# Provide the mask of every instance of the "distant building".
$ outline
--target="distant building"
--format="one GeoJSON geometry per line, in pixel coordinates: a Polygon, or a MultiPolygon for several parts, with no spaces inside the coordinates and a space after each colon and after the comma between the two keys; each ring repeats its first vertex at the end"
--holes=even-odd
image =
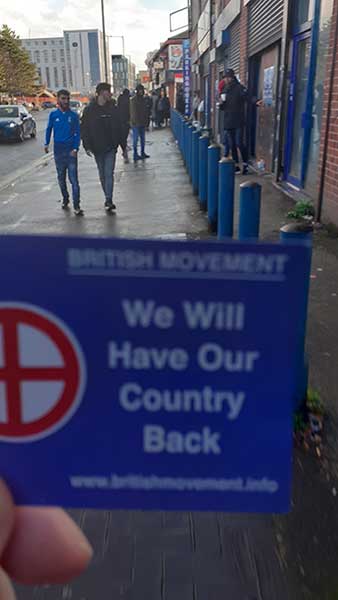
{"type": "Polygon", "coordinates": [[[183,32],[172,37],[163,42],[158,50],[147,54],[146,62],[149,70],[150,87],[155,89],[161,87],[166,89],[168,95],[172,106],[176,104],[176,98],[178,91],[183,86],[183,40],[190,38],[188,32],[183,32]]]}
{"type": "MultiPolygon", "coordinates": [[[[97,83],[105,80],[103,34],[98,30],[69,30],[64,32],[63,37],[53,38],[37,38],[20,40],[23,46],[28,52],[31,60],[36,66],[41,85],[55,91],[61,88],[66,88],[73,93],[89,94],[94,92],[97,83]]],[[[111,83],[111,73],[109,68],[108,78],[111,83]]],[[[108,69],[110,65],[109,58],[107,57],[108,69]]],[[[108,52],[108,38],[107,40],[107,54],[108,52]]]]}
{"type": "Polygon", "coordinates": [[[136,88],[136,68],[134,64],[126,57],[122,55],[112,55],[112,65],[113,87],[113,91],[115,95],[119,95],[125,88],[132,90],[136,88]]]}

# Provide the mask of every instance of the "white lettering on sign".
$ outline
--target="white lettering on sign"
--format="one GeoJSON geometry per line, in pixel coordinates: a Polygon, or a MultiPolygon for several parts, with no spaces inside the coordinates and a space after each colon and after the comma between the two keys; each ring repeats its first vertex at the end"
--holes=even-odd
{"type": "Polygon", "coordinates": [[[155,302],[150,300],[146,302],[139,300],[132,301],[126,300],[122,300],[122,306],[125,318],[129,326],[134,328],[140,326],[144,328],[148,328],[153,325],[161,329],[168,329],[172,327],[174,323],[175,315],[174,310],[167,306],[156,306],[155,302]]]}
{"type": "Polygon", "coordinates": [[[108,364],[110,369],[123,368],[127,370],[162,370],[169,368],[175,371],[183,371],[187,369],[189,362],[189,357],[188,352],[181,348],[172,348],[174,349],[164,348],[160,349],[154,348],[137,347],[133,348],[132,344],[128,341],[124,342],[120,348],[116,342],[112,341],[108,347],[108,364]]]}
{"type": "Polygon", "coordinates": [[[143,389],[138,383],[128,382],[121,386],[119,393],[119,402],[121,407],[128,412],[136,412],[143,410],[153,413],[163,411],[171,413],[225,413],[226,418],[230,421],[236,421],[243,409],[246,398],[245,393],[241,391],[235,392],[224,390],[214,390],[208,386],[201,389],[176,389],[172,390],[166,389],[161,390],[154,388],[143,389]]]}
{"type": "Polygon", "coordinates": [[[235,351],[230,350],[226,350],[217,344],[213,343],[206,343],[199,348],[197,360],[200,367],[207,372],[215,372],[223,369],[228,372],[232,373],[241,372],[253,372],[256,363],[260,357],[260,353],[256,351],[243,351],[239,350],[235,351]]]}
{"type": "Polygon", "coordinates": [[[236,304],[232,303],[210,302],[206,303],[200,302],[195,302],[183,301],[183,307],[184,313],[187,324],[190,329],[198,329],[207,330],[213,327],[217,330],[225,330],[230,331],[235,330],[240,331],[244,330],[245,308],[244,304],[240,303],[236,304]]]}
{"type": "Polygon", "coordinates": [[[205,454],[207,455],[212,454],[217,455],[221,454],[220,440],[221,436],[219,432],[212,432],[209,427],[204,427],[201,432],[195,431],[190,431],[186,433],[182,433],[177,431],[171,431],[167,432],[163,427],[154,425],[146,425],[143,430],[143,449],[145,453],[154,454],[168,453],[169,454],[188,454],[192,455],[205,454]]]}
{"type": "Polygon", "coordinates": [[[170,270],[187,272],[195,270],[198,272],[223,273],[245,273],[271,275],[279,275],[284,274],[289,257],[285,254],[273,254],[269,255],[254,253],[231,253],[209,252],[200,253],[196,252],[185,251],[183,252],[160,252],[159,257],[159,267],[164,270],[170,270]]]}

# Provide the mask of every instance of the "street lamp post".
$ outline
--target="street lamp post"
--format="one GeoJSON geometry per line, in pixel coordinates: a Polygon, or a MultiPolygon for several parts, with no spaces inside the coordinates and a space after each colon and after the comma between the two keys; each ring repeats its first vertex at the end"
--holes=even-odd
{"type": "Polygon", "coordinates": [[[102,21],[103,39],[104,59],[105,79],[106,82],[108,82],[108,74],[107,53],[107,49],[106,36],[105,23],[104,4],[104,0],[101,0],[101,5],[102,21]]]}

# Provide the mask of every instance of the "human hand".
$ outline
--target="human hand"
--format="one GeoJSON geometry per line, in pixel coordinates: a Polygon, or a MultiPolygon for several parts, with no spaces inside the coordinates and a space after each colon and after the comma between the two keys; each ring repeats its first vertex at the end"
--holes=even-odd
{"type": "Polygon", "coordinates": [[[44,149],[45,153],[48,154],[49,152],[49,146],[45,146],[44,149]]]}
{"type": "Polygon", "coordinates": [[[0,479],[0,600],[15,600],[14,592],[10,583],[9,576],[20,583],[33,585],[42,584],[58,584],[65,583],[77,576],[87,567],[92,555],[92,551],[85,537],[69,517],[62,510],[54,508],[45,508],[15,507],[7,486],[0,479]]]}
{"type": "Polygon", "coordinates": [[[73,150],[70,152],[70,156],[74,158],[78,157],[77,156],[77,150],[73,150]]]}

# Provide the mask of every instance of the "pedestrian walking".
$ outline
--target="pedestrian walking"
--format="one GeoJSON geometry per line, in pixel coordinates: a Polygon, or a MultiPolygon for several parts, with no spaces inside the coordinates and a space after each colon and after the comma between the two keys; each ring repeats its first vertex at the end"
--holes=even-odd
{"type": "Polygon", "coordinates": [[[75,216],[82,216],[83,212],[80,206],[80,189],[78,175],[78,153],[80,142],[80,124],[78,114],[70,109],[70,94],[68,90],[63,89],[58,91],[57,98],[58,108],[54,110],[50,113],[48,123],[45,134],[45,152],[48,153],[52,134],[54,141],[54,158],[57,174],[58,181],[62,196],[62,208],[66,210],[69,206],[69,194],[67,186],[67,172],[72,189],[72,197],[75,216]]]}
{"type": "Polygon", "coordinates": [[[145,159],[150,158],[145,152],[145,132],[148,118],[146,101],[144,95],[145,92],[143,84],[138,84],[136,88],[136,95],[131,99],[130,103],[131,123],[133,134],[133,140],[134,162],[145,159]],[[141,155],[138,154],[138,142],[140,139],[141,151],[141,155]]]}
{"type": "Polygon", "coordinates": [[[151,101],[152,99],[151,117],[152,125],[153,129],[157,127],[157,109],[159,98],[158,94],[154,89],[152,92],[151,101]]]}
{"type": "Polygon", "coordinates": [[[185,116],[185,101],[184,92],[182,87],[180,87],[177,92],[176,101],[176,110],[181,113],[181,115],[185,116]]]}
{"type": "Polygon", "coordinates": [[[128,149],[128,139],[130,128],[130,93],[129,89],[125,88],[121,94],[118,99],[118,107],[120,116],[121,124],[121,129],[122,141],[121,146],[123,154],[124,162],[129,164],[128,149]]]}
{"type": "Polygon", "coordinates": [[[146,131],[149,131],[151,118],[152,108],[152,98],[146,91],[145,96],[147,111],[147,120],[146,131]]]}
{"type": "Polygon", "coordinates": [[[241,172],[239,164],[238,147],[241,153],[243,164],[243,173],[245,176],[248,172],[248,151],[244,139],[244,130],[246,118],[246,105],[248,98],[248,93],[246,88],[240,84],[232,69],[227,69],[224,74],[224,78],[220,84],[219,90],[221,98],[220,108],[224,113],[224,138],[225,156],[228,156],[231,149],[232,157],[236,164],[236,174],[241,172]]]}
{"type": "Polygon", "coordinates": [[[114,182],[114,175],[117,149],[119,145],[123,146],[122,130],[121,125],[120,114],[115,102],[112,102],[111,87],[109,83],[99,83],[96,88],[96,95],[94,100],[84,110],[81,122],[81,134],[83,145],[88,156],[94,155],[98,170],[101,184],[105,197],[105,208],[108,214],[113,210],[116,210],[116,206],[113,202],[114,182]]]}
{"type": "Polygon", "coordinates": [[[165,88],[161,88],[160,93],[158,104],[158,127],[161,127],[163,123],[166,127],[170,118],[170,101],[168,97],[167,96],[165,88]]]}

